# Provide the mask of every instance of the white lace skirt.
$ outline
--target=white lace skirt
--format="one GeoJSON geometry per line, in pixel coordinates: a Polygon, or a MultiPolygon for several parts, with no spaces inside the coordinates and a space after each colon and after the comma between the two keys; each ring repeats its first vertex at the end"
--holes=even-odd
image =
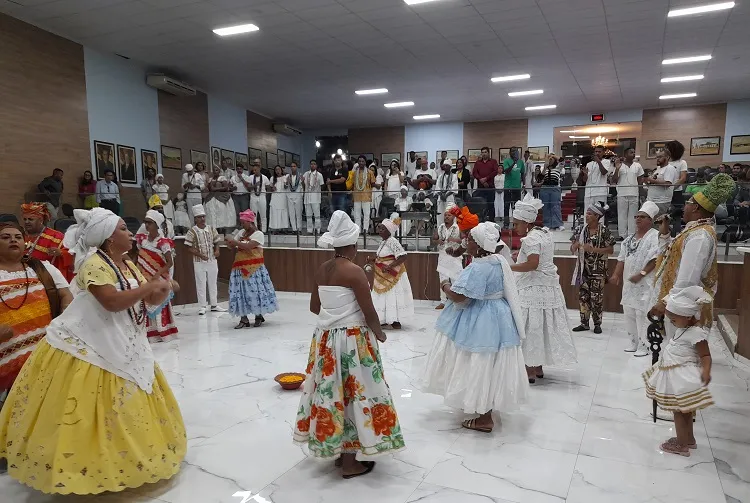
{"type": "Polygon", "coordinates": [[[438,332],[429,354],[423,381],[423,391],[443,396],[447,405],[465,412],[483,414],[491,410],[504,412],[513,410],[526,401],[529,387],[523,355],[520,346],[508,347],[492,353],[469,352],[456,347],[452,340],[438,332]]]}
{"type": "Polygon", "coordinates": [[[386,324],[391,324],[397,322],[401,323],[411,318],[414,314],[414,304],[412,291],[407,272],[404,272],[395,286],[387,292],[382,294],[372,291],[372,299],[381,323],[386,324]]]}
{"type": "Polygon", "coordinates": [[[557,286],[532,286],[519,288],[519,303],[521,307],[521,315],[526,337],[522,345],[525,362],[529,366],[564,366],[577,363],[577,354],[568,322],[564,298],[561,288],[557,286]]]}
{"type": "Polygon", "coordinates": [[[236,226],[236,214],[233,200],[230,198],[227,203],[221,203],[217,198],[213,198],[205,204],[206,218],[206,223],[215,229],[226,228],[232,228],[236,226]]]}

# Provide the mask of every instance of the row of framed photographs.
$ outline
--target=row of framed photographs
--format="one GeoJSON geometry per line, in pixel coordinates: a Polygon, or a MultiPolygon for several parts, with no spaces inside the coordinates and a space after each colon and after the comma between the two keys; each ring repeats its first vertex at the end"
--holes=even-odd
{"type": "MultiPolygon", "coordinates": [[[[713,137],[697,137],[691,138],[690,145],[690,156],[720,155],[721,151],[721,136],[715,136],[713,137]]],[[[730,151],[730,155],[735,155],[750,154],[750,135],[738,135],[731,136],[730,151]]],[[[658,151],[665,148],[668,140],[663,141],[648,141],[647,159],[654,159],[657,155],[658,151]]]]}

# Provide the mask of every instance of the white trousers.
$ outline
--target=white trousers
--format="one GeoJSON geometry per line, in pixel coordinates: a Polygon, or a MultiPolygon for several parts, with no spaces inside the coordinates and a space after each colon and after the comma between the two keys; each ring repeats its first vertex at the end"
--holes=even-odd
{"type": "Polygon", "coordinates": [[[313,216],[314,218],[314,225],[319,234],[321,230],[320,211],[320,203],[306,203],[305,206],[307,229],[308,233],[313,233],[313,216]]]}
{"type": "Polygon", "coordinates": [[[648,327],[650,323],[647,317],[647,311],[638,310],[630,307],[623,307],[626,329],[631,338],[635,336],[640,342],[642,344],[649,346],[648,339],[647,340],[648,327]]]}
{"type": "Polygon", "coordinates": [[[256,222],[262,223],[258,227],[261,231],[268,233],[266,228],[267,224],[267,203],[266,194],[264,193],[259,196],[255,196],[254,194],[251,194],[250,199],[250,209],[257,214],[256,222]]]}
{"type": "Polygon", "coordinates": [[[192,208],[196,205],[202,204],[202,197],[200,193],[187,193],[186,198],[189,219],[192,227],[194,224],[194,217],[193,213],[192,208]]]}
{"type": "Polygon", "coordinates": [[[292,230],[295,232],[302,229],[302,221],[303,205],[302,194],[287,194],[287,206],[292,230]]]}
{"type": "Polygon", "coordinates": [[[354,211],[354,223],[360,227],[361,232],[368,232],[369,229],[370,219],[371,202],[367,201],[365,202],[354,202],[353,213],[354,211]]]}
{"type": "Polygon", "coordinates": [[[496,218],[504,218],[504,192],[498,193],[496,191],[494,202],[494,210],[496,218]]]}
{"type": "Polygon", "coordinates": [[[217,288],[218,262],[214,257],[207,261],[194,261],[194,273],[199,307],[206,307],[206,285],[208,285],[209,302],[212,307],[217,305],[217,288]]]}
{"type": "Polygon", "coordinates": [[[636,232],[635,222],[634,218],[639,209],[638,204],[639,200],[638,196],[617,196],[618,222],[618,235],[623,238],[636,232]]]}

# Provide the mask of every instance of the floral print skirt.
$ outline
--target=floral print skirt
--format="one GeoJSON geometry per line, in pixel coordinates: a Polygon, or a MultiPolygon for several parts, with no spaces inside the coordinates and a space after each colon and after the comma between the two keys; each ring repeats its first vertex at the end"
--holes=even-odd
{"type": "Polygon", "coordinates": [[[406,447],[389,388],[384,378],[377,340],[373,332],[364,327],[316,329],[311,345],[303,392],[297,415],[294,436],[295,443],[306,444],[312,456],[326,459],[336,457],[343,453],[361,453],[369,457],[397,451],[406,447]]]}

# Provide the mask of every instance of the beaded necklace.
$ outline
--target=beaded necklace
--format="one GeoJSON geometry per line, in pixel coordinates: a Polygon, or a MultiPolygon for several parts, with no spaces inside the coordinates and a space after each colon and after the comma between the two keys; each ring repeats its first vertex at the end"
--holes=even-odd
{"type": "Polygon", "coordinates": [[[290,177],[294,176],[294,183],[290,183],[290,187],[289,187],[291,192],[296,192],[299,186],[301,179],[301,178],[298,173],[293,175],[293,173],[289,175],[290,177]]]}
{"type": "Polygon", "coordinates": [[[253,185],[254,183],[253,191],[256,196],[260,196],[262,192],[262,175],[258,176],[259,175],[253,175],[253,185]]]}
{"type": "Polygon", "coordinates": [[[355,171],[355,187],[356,191],[361,192],[366,189],[367,183],[369,176],[369,172],[367,168],[360,168],[355,171]],[[364,173],[364,178],[361,178],[360,173],[364,173]]]}
{"type": "MultiPolygon", "coordinates": [[[[97,254],[112,268],[116,275],[122,291],[128,290],[132,289],[129,282],[125,278],[121,270],[103,250],[97,250],[97,254]]],[[[140,308],[140,312],[136,312],[135,307],[129,307],[127,311],[131,319],[136,326],[144,325],[147,312],[145,302],[142,298],[137,304],[140,308]]],[[[130,265],[126,262],[124,262],[126,266],[131,273],[140,288],[140,282],[136,273],[130,265]]]]}

